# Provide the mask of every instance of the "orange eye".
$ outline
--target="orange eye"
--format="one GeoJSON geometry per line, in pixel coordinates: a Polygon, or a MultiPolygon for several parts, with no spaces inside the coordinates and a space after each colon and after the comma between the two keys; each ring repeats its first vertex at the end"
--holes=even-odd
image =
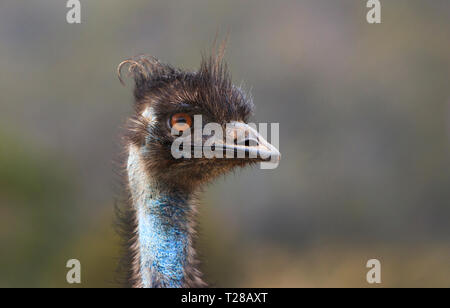
{"type": "Polygon", "coordinates": [[[179,132],[182,132],[189,129],[190,128],[192,123],[192,119],[191,116],[185,113],[179,113],[172,115],[169,122],[170,123],[170,127],[173,128],[179,132]]]}

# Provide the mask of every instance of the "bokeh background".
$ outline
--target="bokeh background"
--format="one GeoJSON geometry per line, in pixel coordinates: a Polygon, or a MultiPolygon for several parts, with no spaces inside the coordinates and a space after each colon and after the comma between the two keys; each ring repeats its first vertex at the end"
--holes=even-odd
{"type": "Polygon", "coordinates": [[[201,53],[209,49],[217,32],[229,35],[227,58],[236,83],[243,81],[251,90],[257,107],[254,122],[280,122],[280,149],[283,155],[281,165],[275,170],[247,169],[219,180],[204,193],[201,210],[199,246],[207,279],[215,286],[240,287],[366,287],[366,261],[375,257],[382,262],[382,286],[450,286],[450,2],[446,0],[408,0],[382,1],[382,25],[369,25],[365,18],[367,11],[365,0],[242,1],[168,0],[82,1],[82,25],[66,24],[66,1],[48,0],[29,1],[1,0],[0,8],[0,287],[67,287],[65,265],[68,259],[80,259],[82,266],[82,287],[115,287],[115,269],[120,256],[119,239],[114,230],[114,206],[118,190],[113,161],[120,149],[117,137],[126,118],[130,114],[132,101],[131,86],[121,87],[114,71],[122,60],[141,53],[148,53],[176,66],[195,70],[201,59],[201,53]]]}

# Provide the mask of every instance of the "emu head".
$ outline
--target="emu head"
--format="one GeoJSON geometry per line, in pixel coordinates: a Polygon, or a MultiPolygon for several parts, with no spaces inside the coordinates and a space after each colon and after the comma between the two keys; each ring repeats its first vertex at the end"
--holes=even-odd
{"type": "Polygon", "coordinates": [[[148,171],[157,182],[170,188],[192,191],[203,184],[237,167],[241,167],[256,162],[280,157],[279,152],[271,145],[254,129],[247,124],[254,104],[241,90],[233,85],[225,63],[220,55],[203,59],[199,70],[195,72],[187,72],[162,63],[150,56],[141,56],[123,62],[119,65],[118,72],[121,83],[121,69],[128,64],[128,72],[135,82],[135,115],[129,120],[127,143],[141,149],[148,171]],[[222,157],[207,155],[201,151],[199,155],[194,152],[207,143],[212,146],[212,150],[223,153],[222,157]],[[197,135],[195,127],[202,129],[213,123],[222,128],[222,134],[210,131],[197,135]],[[192,153],[175,158],[173,145],[176,140],[191,141],[174,150],[192,153]]]}

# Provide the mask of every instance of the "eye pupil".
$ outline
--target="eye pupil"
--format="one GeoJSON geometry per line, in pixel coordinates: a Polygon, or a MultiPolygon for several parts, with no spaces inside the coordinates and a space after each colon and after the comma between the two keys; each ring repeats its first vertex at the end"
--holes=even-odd
{"type": "Polygon", "coordinates": [[[182,132],[190,128],[192,123],[192,119],[191,116],[185,113],[179,113],[172,115],[170,119],[170,128],[173,128],[180,132],[182,132]]]}

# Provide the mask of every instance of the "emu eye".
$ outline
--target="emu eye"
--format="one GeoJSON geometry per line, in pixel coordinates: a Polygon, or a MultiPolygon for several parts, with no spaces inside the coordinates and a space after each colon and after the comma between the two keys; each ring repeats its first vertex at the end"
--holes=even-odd
{"type": "Polygon", "coordinates": [[[182,132],[186,130],[191,129],[190,128],[192,124],[192,119],[190,115],[185,113],[178,113],[173,115],[172,115],[169,120],[169,126],[179,132],[182,132]]]}

